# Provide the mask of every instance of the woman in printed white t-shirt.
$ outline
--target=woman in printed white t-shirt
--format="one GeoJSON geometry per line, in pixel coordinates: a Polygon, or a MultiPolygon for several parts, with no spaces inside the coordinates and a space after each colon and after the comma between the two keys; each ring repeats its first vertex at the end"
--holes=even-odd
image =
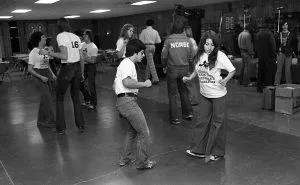
{"type": "Polygon", "coordinates": [[[126,48],[126,46],[129,40],[132,39],[133,34],[134,30],[134,28],[132,24],[125,24],[121,29],[119,38],[116,44],[117,48],[116,47],[117,55],[118,59],[125,58],[126,48]]]}
{"type": "Polygon", "coordinates": [[[205,157],[205,162],[214,161],[219,159],[225,155],[226,133],[226,123],[225,121],[227,112],[226,109],[226,96],[227,92],[226,87],[227,82],[235,75],[235,69],[231,62],[225,54],[219,50],[219,43],[214,35],[206,32],[201,39],[199,45],[199,49],[194,58],[195,68],[194,72],[188,77],[183,77],[183,81],[186,82],[193,79],[194,77],[198,76],[200,85],[200,93],[201,95],[199,103],[200,108],[197,117],[194,139],[190,149],[186,151],[189,155],[197,157],[205,157]],[[223,79],[221,75],[221,70],[225,70],[228,71],[228,75],[223,79]]]}
{"type": "Polygon", "coordinates": [[[43,55],[39,53],[41,49],[45,47],[46,41],[46,37],[40,32],[35,32],[31,35],[30,42],[33,48],[29,55],[29,62],[28,71],[36,77],[35,83],[37,87],[37,89],[40,93],[40,102],[38,114],[37,125],[47,127],[54,127],[54,123],[55,123],[53,99],[54,93],[54,85],[53,81],[56,80],[56,77],[49,66],[49,55],[43,55]]]}

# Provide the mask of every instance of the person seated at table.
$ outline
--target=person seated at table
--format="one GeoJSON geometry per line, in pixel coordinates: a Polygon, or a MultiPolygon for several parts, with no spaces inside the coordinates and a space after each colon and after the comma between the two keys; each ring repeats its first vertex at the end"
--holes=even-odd
{"type": "Polygon", "coordinates": [[[30,43],[33,48],[30,53],[29,56],[28,66],[28,70],[32,75],[36,77],[35,79],[35,83],[37,90],[40,94],[40,102],[37,121],[37,126],[50,127],[55,127],[54,110],[53,100],[54,94],[54,85],[53,81],[56,80],[56,76],[53,72],[49,66],[49,56],[40,54],[40,50],[45,47],[46,42],[46,38],[42,32],[37,31],[32,34],[30,38],[30,43]]]}

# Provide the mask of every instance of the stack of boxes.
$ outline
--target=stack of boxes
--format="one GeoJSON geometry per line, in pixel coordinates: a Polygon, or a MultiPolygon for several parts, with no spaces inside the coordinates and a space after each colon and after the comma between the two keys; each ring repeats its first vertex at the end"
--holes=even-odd
{"type": "Polygon", "coordinates": [[[291,115],[294,113],[300,110],[300,85],[296,84],[283,84],[275,87],[273,86],[268,86],[264,89],[263,96],[263,109],[274,110],[277,112],[291,115]]]}

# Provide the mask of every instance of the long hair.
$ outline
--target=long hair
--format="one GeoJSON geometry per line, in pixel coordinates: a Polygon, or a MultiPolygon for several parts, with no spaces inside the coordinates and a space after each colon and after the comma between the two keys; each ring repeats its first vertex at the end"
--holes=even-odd
{"type": "Polygon", "coordinates": [[[196,64],[199,60],[202,54],[205,52],[204,47],[205,44],[207,39],[211,39],[214,45],[214,50],[210,53],[208,57],[209,67],[211,69],[215,67],[215,65],[217,58],[218,53],[220,44],[218,39],[215,35],[210,33],[211,32],[206,32],[201,38],[198,46],[198,50],[196,54],[193,58],[193,63],[196,64]]]}
{"type": "Polygon", "coordinates": [[[71,28],[67,19],[65,18],[60,18],[57,22],[58,28],[60,33],[61,32],[65,32],[63,31],[70,32],[71,28]]]}
{"type": "Polygon", "coordinates": [[[128,35],[128,31],[130,28],[134,28],[135,27],[131,24],[125,24],[121,29],[120,33],[119,38],[130,39],[128,35]]]}

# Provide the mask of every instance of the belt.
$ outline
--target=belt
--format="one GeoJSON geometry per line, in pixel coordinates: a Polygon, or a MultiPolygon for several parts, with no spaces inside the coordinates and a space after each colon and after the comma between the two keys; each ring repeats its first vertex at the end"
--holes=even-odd
{"type": "Polygon", "coordinates": [[[148,43],[143,44],[146,45],[154,45],[156,44],[148,43]]]}
{"type": "Polygon", "coordinates": [[[75,62],[73,63],[62,63],[62,65],[68,65],[66,66],[77,64],[79,62],[75,62]]]}
{"type": "Polygon", "coordinates": [[[116,96],[118,97],[137,97],[137,94],[133,93],[121,93],[116,96]]]}

